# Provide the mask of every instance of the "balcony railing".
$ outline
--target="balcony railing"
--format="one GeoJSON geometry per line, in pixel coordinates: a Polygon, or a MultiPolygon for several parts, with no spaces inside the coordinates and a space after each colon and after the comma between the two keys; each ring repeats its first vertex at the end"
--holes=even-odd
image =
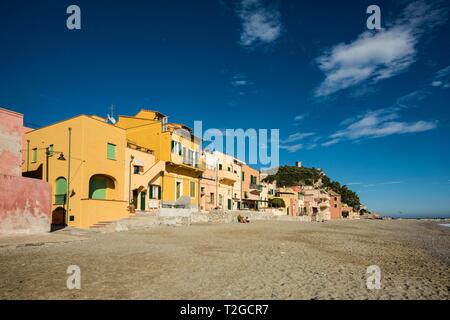
{"type": "Polygon", "coordinates": [[[238,181],[238,175],[230,171],[220,170],[217,173],[219,180],[231,183],[238,181]]]}
{"type": "Polygon", "coordinates": [[[256,190],[258,191],[262,191],[263,187],[262,185],[258,184],[251,184],[250,189],[256,190]]]}

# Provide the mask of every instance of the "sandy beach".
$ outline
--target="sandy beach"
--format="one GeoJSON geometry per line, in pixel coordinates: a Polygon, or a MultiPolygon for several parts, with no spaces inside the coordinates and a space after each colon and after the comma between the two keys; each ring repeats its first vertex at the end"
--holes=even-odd
{"type": "Polygon", "coordinates": [[[7,245],[0,246],[0,299],[7,299],[450,299],[450,229],[434,221],[398,220],[362,221],[337,221],[322,223],[309,223],[270,221],[260,221],[247,224],[206,224],[187,227],[156,227],[143,230],[104,234],[89,232],[82,234],[80,241],[58,242],[15,246],[7,245]],[[368,290],[366,286],[366,268],[371,265],[379,265],[381,272],[381,290],[368,290]],[[68,265],[78,265],[81,270],[81,290],[66,289],[68,265]]]}

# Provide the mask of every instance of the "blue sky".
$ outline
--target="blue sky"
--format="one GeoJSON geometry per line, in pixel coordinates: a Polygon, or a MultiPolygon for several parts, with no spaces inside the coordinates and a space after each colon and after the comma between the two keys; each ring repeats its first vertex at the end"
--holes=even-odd
{"type": "Polygon", "coordinates": [[[193,126],[193,120],[203,120],[203,128],[279,128],[281,137],[280,159],[282,164],[292,164],[299,159],[306,166],[323,168],[330,177],[350,186],[371,209],[385,213],[444,215],[450,213],[450,133],[449,116],[450,82],[449,3],[444,1],[376,1],[381,10],[382,31],[369,31],[366,26],[366,9],[374,1],[274,1],[252,0],[228,1],[223,0],[185,1],[17,1],[0,2],[0,105],[24,113],[26,125],[41,126],[82,113],[104,115],[113,103],[117,114],[133,114],[141,108],[156,109],[170,116],[170,120],[193,126]],[[80,5],[82,30],[69,31],[66,27],[66,8],[72,4],[80,5]]]}

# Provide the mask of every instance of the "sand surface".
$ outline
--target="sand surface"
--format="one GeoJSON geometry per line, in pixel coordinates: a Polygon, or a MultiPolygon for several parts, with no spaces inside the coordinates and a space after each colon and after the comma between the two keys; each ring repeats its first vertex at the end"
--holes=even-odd
{"type": "Polygon", "coordinates": [[[194,225],[187,227],[156,227],[148,229],[106,234],[93,233],[83,234],[84,241],[41,244],[34,246],[0,247],[0,299],[241,299],[450,299],[450,228],[440,226],[439,222],[407,220],[379,221],[362,220],[313,223],[261,221],[248,224],[194,225]],[[381,290],[368,290],[366,284],[366,267],[377,264],[381,270],[381,290]],[[78,265],[81,270],[81,290],[69,290],[66,286],[68,265],[78,265]]]}

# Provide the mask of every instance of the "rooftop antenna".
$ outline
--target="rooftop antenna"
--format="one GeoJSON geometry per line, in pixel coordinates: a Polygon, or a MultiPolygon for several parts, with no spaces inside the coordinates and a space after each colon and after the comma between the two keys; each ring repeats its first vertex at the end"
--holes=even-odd
{"type": "Polygon", "coordinates": [[[114,106],[115,105],[111,104],[110,109],[111,114],[108,114],[107,117],[108,121],[113,124],[117,123],[116,122],[115,118],[114,117],[114,106]]]}

